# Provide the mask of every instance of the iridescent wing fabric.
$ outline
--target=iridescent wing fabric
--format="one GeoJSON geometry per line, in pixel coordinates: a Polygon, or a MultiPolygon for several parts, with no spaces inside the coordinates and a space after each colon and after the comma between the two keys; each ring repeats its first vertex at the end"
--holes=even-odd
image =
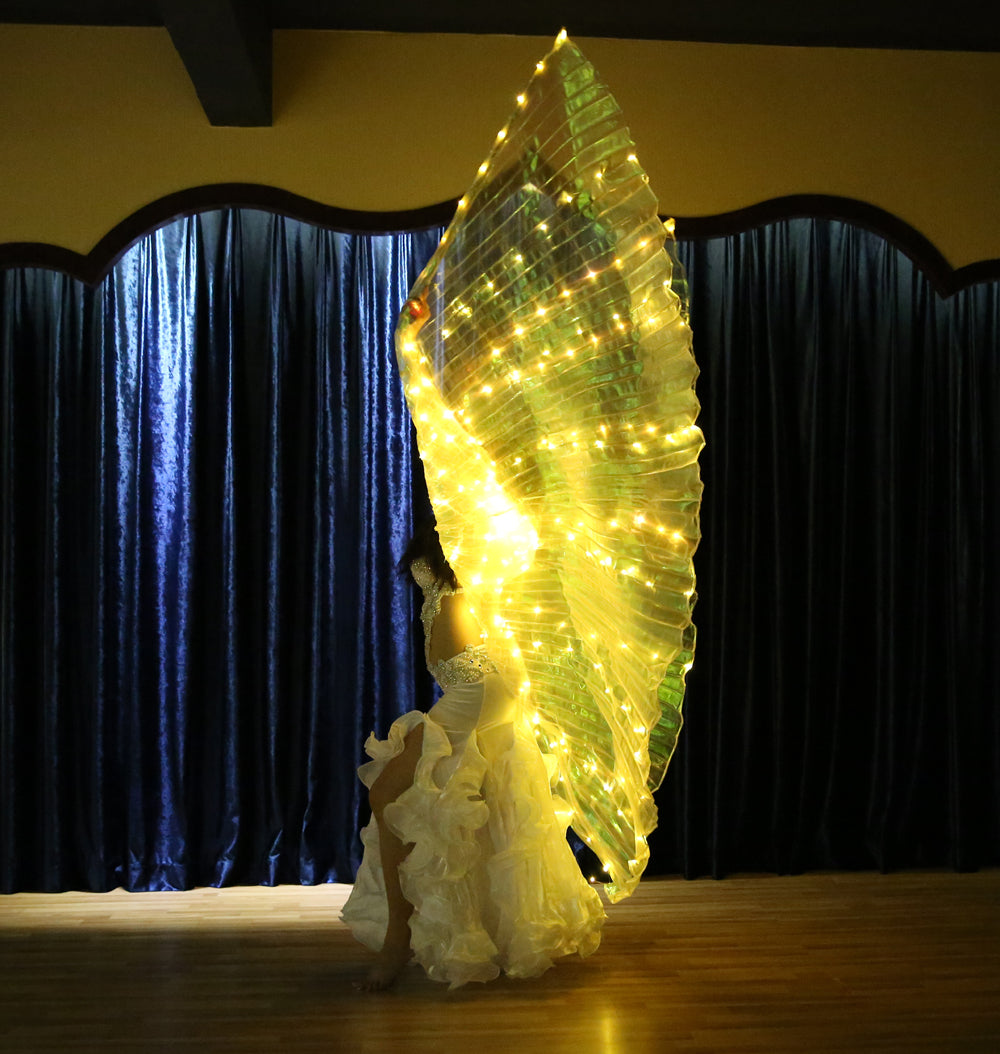
{"type": "Polygon", "coordinates": [[[562,35],[534,75],[411,294],[397,328],[397,351],[442,545],[487,632],[523,695],[526,719],[556,766],[556,790],[572,811],[571,826],[594,848],[610,877],[608,892],[613,901],[631,893],[649,857],[645,838],[657,822],[652,793],[663,778],[681,723],[684,679],[693,657],[694,552],[699,538],[698,401],[680,268],[665,247],[673,240],[657,216],[657,204],[613,96],[578,49],[562,35]]]}

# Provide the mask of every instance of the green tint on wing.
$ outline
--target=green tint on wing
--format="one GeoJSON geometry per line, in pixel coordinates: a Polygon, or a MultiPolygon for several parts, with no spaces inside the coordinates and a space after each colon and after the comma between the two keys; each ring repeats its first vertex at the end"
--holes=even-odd
{"type": "Polygon", "coordinates": [[[557,792],[572,808],[574,829],[594,848],[611,877],[608,893],[614,900],[631,893],[649,857],[645,839],[657,822],[652,793],[662,779],[680,728],[685,674],[693,659],[694,552],[699,539],[698,404],[693,388],[696,372],[679,268],[665,246],[670,242],[616,102],[575,46],[561,37],[530,82],[411,295],[397,330],[397,350],[442,544],[509,676],[521,685],[526,715],[542,748],[557,759],[557,792]]]}

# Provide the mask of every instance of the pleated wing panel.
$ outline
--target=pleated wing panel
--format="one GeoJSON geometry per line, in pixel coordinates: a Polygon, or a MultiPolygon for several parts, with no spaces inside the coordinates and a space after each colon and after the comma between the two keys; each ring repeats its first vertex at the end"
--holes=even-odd
{"type": "Polygon", "coordinates": [[[694,552],[699,539],[698,404],[682,273],[670,251],[671,229],[664,226],[617,103],[580,51],[562,35],[537,69],[415,287],[397,329],[397,352],[443,547],[508,675],[521,689],[526,720],[557,767],[556,793],[568,803],[574,829],[594,848],[610,878],[608,892],[613,901],[631,893],[649,857],[645,838],[657,823],[652,791],[660,785],[680,728],[685,675],[693,659],[694,552]]]}

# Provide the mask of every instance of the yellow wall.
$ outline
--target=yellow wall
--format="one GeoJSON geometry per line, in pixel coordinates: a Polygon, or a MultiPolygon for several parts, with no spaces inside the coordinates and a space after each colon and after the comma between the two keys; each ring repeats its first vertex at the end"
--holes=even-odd
{"type": "MultiPolygon", "coordinates": [[[[552,41],[540,38],[302,32],[274,34],[274,126],[266,129],[211,128],[165,29],[2,26],[0,37],[0,241],[42,241],[86,252],[113,226],[143,205],[171,192],[208,183],[231,181],[269,183],[330,205],[366,210],[411,209],[457,197],[470,181],[529,75],[552,41]]],[[[793,48],[577,39],[619,99],[664,212],[687,216],[715,214],[791,193],[827,193],[880,205],[924,233],[955,266],[1000,256],[1000,54],[793,48]]]]}

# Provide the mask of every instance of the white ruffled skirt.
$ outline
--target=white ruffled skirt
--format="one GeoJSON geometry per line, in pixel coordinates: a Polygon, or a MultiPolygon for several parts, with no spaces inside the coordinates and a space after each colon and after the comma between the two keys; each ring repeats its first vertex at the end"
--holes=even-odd
{"type": "MultiPolygon", "coordinates": [[[[514,700],[498,674],[488,674],[483,682],[449,688],[429,713],[411,712],[394,721],[384,742],[370,736],[364,747],[371,760],[358,770],[363,783],[370,788],[388,761],[403,751],[405,737],[420,724],[424,725],[422,749],[412,785],[384,811],[384,823],[412,849],[399,870],[403,894],[413,907],[410,925],[413,955],[431,977],[456,987],[471,981],[488,981],[503,973],[520,978],[537,976],[550,967],[554,958],[573,953],[586,957],[598,947],[604,914],[599,896],[582,875],[565,837],[570,810],[550,789],[550,773],[532,735],[517,717],[514,700]]],[[[360,941],[376,951],[382,947],[388,919],[377,826],[373,819],[362,831],[363,860],[342,917],[360,941]]]]}

